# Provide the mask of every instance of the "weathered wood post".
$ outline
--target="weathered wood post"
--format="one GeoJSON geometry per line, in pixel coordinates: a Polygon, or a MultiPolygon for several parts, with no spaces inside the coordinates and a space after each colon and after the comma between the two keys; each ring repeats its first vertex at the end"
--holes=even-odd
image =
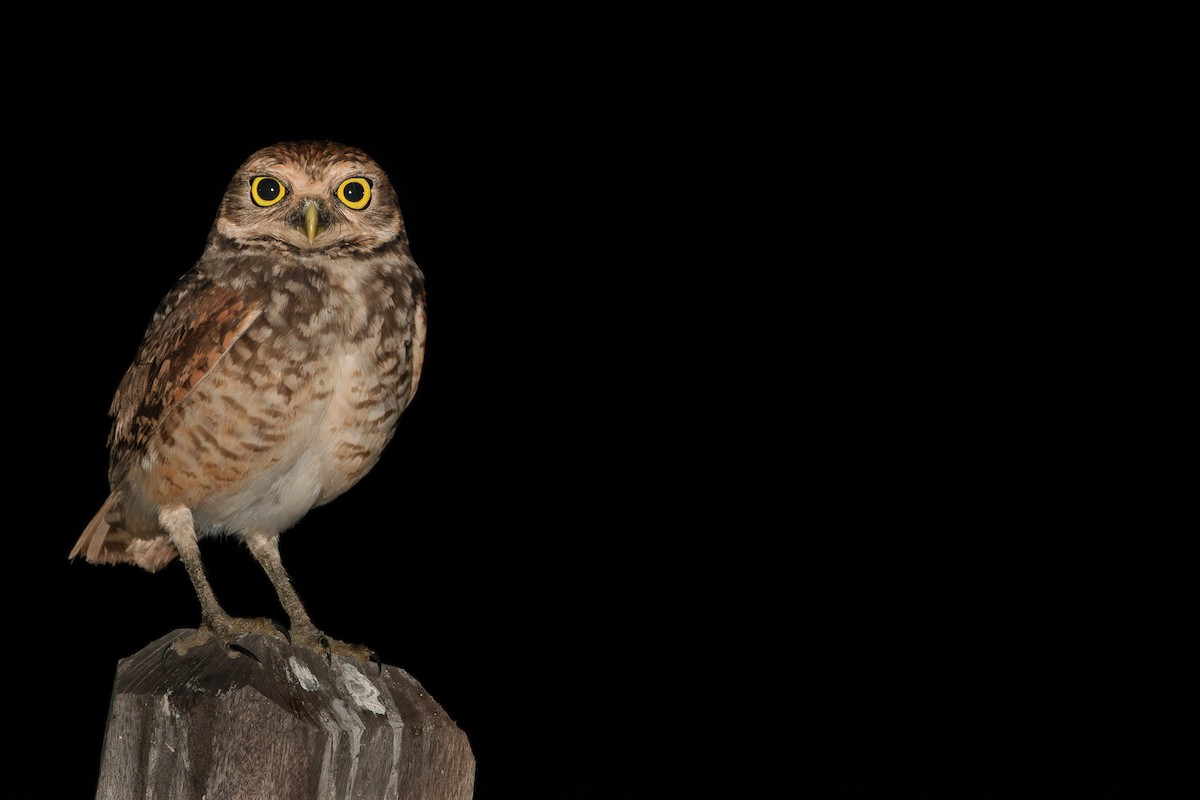
{"type": "Polygon", "coordinates": [[[237,800],[295,798],[395,798],[467,800],[473,796],[475,761],[466,737],[416,680],[398,667],[359,662],[291,646],[281,638],[262,634],[246,635],[237,640],[244,653],[211,641],[180,656],[165,651],[174,640],[190,632],[180,628],[119,662],[109,713],[97,793],[97,799],[166,798],[173,800],[237,800]]]}

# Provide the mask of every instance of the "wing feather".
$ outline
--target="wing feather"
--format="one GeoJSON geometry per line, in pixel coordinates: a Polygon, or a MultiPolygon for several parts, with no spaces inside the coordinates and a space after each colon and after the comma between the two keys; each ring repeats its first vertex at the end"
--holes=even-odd
{"type": "Polygon", "coordinates": [[[412,327],[412,335],[409,345],[409,361],[411,372],[408,394],[404,404],[406,407],[411,402],[416,392],[421,375],[425,353],[426,331],[426,313],[425,298],[423,294],[417,294],[414,299],[416,306],[414,311],[412,327]]]}
{"type": "Polygon", "coordinates": [[[115,485],[130,457],[140,453],[167,411],[190,395],[253,322],[261,315],[265,304],[263,292],[252,295],[215,283],[200,272],[191,272],[184,276],[163,301],[153,317],[134,362],[123,377],[110,407],[113,423],[108,442],[110,447],[110,479],[115,485]]]}

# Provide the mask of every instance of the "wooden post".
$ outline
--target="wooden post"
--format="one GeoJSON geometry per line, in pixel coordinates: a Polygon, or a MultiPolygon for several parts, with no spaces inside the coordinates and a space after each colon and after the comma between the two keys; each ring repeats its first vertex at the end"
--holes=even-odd
{"type": "Polygon", "coordinates": [[[173,641],[191,631],[180,628],[119,662],[105,736],[97,799],[169,798],[173,800],[385,798],[467,800],[473,796],[475,761],[466,737],[416,680],[398,667],[325,656],[266,634],[245,635],[236,640],[246,654],[211,641],[180,656],[165,651],[173,641]]]}

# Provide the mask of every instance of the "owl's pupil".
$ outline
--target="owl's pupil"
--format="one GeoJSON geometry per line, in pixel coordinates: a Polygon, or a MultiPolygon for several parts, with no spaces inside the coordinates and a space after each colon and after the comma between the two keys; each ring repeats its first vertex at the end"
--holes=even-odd
{"type": "Polygon", "coordinates": [[[354,182],[347,185],[344,189],[344,197],[350,202],[358,202],[362,200],[364,196],[364,189],[362,184],[354,182]]]}
{"type": "Polygon", "coordinates": [[[280,187],[277,181],[268,178],[259,182],[257,189],[260,196],[263,200],[267,201],[275,199],[279,195],[280,187]]]}

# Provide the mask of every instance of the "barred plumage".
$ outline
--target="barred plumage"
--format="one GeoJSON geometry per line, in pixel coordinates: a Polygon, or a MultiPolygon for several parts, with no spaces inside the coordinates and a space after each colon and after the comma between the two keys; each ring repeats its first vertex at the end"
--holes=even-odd
{"type": "Polygon", "coordinates": [[[365,657],[366,649],[328,639],[311,623],[278,559],[278,536],[312,509],[342,495],[376,464],[419,384],[425,344],[425,277],[412,259],[394,190],[381,168],[361,150],[327,142],[280,143],[254,153],[233,176],[201,258],[162,301],[113,400],[109,479],[112,492],[70,553],[93,563],[132,563],[154,572],[180,555],[201,599],[202,621],[196,637],[181,648],[212,636],[270,628],[266,621],[229,618],[213,597],[200,562],[196,539],[212,533],[240,535],[269,575],[291,620],[292,642],[365,657]]]}

